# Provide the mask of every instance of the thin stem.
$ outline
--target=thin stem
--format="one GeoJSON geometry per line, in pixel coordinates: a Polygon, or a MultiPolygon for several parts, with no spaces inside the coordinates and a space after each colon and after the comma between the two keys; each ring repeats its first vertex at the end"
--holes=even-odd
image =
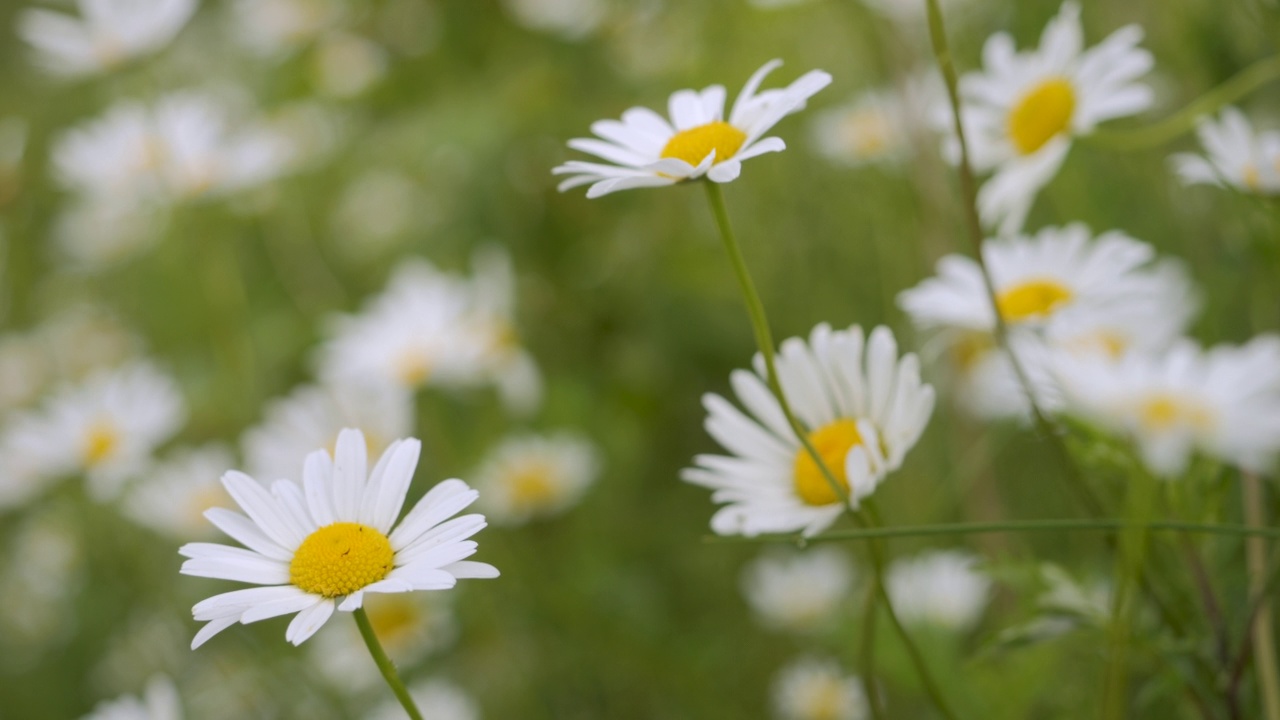
{"type": "Polygon", "coordinates": [[[1128,654],[1133,617],[1135,610],[1133,596],[1140,583],[1149,533],[1146,527],[1154,508],[1156,481],[1144,472],[1129,480],[1128,499],[1128,514],[1133,521],[1121,532],[1120,551],[1116,559],[1116,590],[1110,627],[1110,651],[1106,670],[1103,697],[1103,717],[1122,720],[1127,712],[1128,654]]]}
{"type": "Polygon", "coordinates": [[[884,711],[875,677],[875,644],[876,616],[878,608],[879,596],[873,586],[868,593],[865,603],[862,622],[862,635],[860,644],[862,680],[864,690],[873,720],[885,720],[884,711]]]}
{"type": "Polygon", "coordinates": [[[803,545],[820,542],[868,540],[872,539],[941,536],[961,536],[996,533],[1031,533],[1069,531],[1112,532],[1136,528],[1154,532],[1175,532],[1280,539],[1280,528],[1167,521],[1156,521],[1137,523],[1123,519],[1057,519],[1019,520],[983,523],[963,523],[865,528],[833,531],[807,538],[799,535],[767,535],[751,537],[731,536],[708,536],[705,540],[712,543],[746,542],[751,543],[783,543],[803,545]]]}
{"type": "MultiPolygon", "coordinates": [[[[1246,555],[1250,589],[1259,599],[1256,616],[1252,618],[1250,636],[1253,644],[1257,679],[1267,720],[1280,720],[1280,675],[1277,671],[1277,660],[1270,604],[1265,593],[1267,557],[1266,548],[1260,538],[1250,538],[1246,543],[1246,555]]],[[[1250,528],[1261,528],[1264,524],[1262,486],[1259,478],[1255,473],[1245,472],[1242,476],[1243,507],[1246,523],[1250,528]]]]}
{"type": "Polygon", "coordinates": [[[412,720],[423,720],[423,716],[397,672],[393,663],[382,647],[363,608],[354,611],[353,615],[360,632],[379,670],[395,695],[412,720]]]}

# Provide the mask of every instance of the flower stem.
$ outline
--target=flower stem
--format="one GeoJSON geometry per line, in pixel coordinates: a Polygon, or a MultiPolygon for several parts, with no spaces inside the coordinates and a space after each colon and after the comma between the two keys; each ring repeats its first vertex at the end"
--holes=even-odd
{"type": "Polygon", "coordinates": [[[885,720],[883,706],[879,694],[879,690],[875,677],[875,647],[876,617],[878,608],[879,596],[874,587],[868,592],[863,610],[862,627],[862,635],[860,644],[861,664],[861,678],[872,720],[885,720]]]}
{"type": "Polygon", "coordinates": [[[1156,480],[1144,472],[1129,479],[1128,500],[1128,513],[1131,521],[1123,531],[1120,540],[1120,551],[1116,560],[1116,587],[1109,637],[1110,650],[1106,670],[1103,697],[1103,717],[1115,720],[1121,720],[1127,716],[1128,649],[1134,612],[1134,593],[1139,584],[1147,548],[1149,518],[1153,511],[1156,487],[1156,480]]]}
{"type": "Polygon", "coordinates": [[[1135,528],[1155,532],[1201,533],[1206,534],[1280,539],[1280,528],[1246,525],[1233,525],[1164,521],[1137,523],[1129,520],[1108,518],[1086,519],[1055,519],[1021,520],[981,523],[963,523],[865,528],[833,531],[810,537],[795,535],[768,535],[749,537],[708,536],[705,541],[715,543],[733,542],[806,544],[824,542],[936,536],[959,536],[1001,533],[1031,533],[1069,531],[1112,532],[1135,528]]]}
{"type": "MultiPolygon", "coordinates": [[[[1270,604],[1265,595],[1267,558],[1266,548],[1261,538],[1250,538],[1246,544],[1247,568],[1251,592],[1260,598],[1257,614],[1251,623],[1250,634],[1254,647],[1256,675],[1267,720],[1280,720],[1280,674],[1277,670],[1277,661],[1270,604]]],[[[1243,472],[1242,479],[1243,508],[1247,525],[1252,528],[1262,528],[1264,524],[1262,487],[1259,476],[1250,472],[1243,472]]]]}
{"type": "Polygon", "coordinates": [[[382,647],[363,608],[354,611],[353,615],[360,632],[379,670],[395,695],[412,720],[424,720],[422,715],[396,670],[394,664],[382,647]]]}

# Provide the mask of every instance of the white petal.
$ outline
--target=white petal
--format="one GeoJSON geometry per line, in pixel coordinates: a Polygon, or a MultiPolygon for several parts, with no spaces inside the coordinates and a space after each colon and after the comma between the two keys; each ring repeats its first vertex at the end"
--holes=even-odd
{"type": "Polygon", "coordinates": [[[334,612],[334,602],[329,599],[325,599],[320,602],[300,612],[291,622],[286,631],[286,640],[297,646],[307,640],[327,622],[334,612]]]}

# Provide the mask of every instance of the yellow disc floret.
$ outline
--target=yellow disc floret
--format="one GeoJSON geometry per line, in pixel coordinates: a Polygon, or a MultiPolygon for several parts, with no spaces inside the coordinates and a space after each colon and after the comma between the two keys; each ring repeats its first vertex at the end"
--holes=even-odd
{"type": "Polygon", "coordinates": [[[697,167],[711,151],[715,150],[715,162],[722,162],[734,156],[742,146],[747,137],[744,132],[730,124],[722,121],[715,121],[678,132],[667,142],[661,153],[661,158],[677,158],[697,167]]]}
{"type": "MultiPolygon", "coordinates": [[[[845,460],[850,449],[864,442],[853,419],[840,419],[809,433],[808,439],[822,459],[823,463],[846,493],[850,490],[846,469],[845,460]]],[[[831,486],[830,482],[805,448],[801,447],[797,452],[794,461],[794,480],[796,492],[806,504],[817,506],[839,502],[839,497],[831,486]]]]}
{"type": "Polygon", "coordinates": [[[1140,424],[1149,431],[1158,432],[1167,431],[1177,426],[1186,425],[1202,430],[1210,428],[1212,422],[1212,414],[1197,402],[1189,398],[1178,397],[1167,393],[1153,393],[1140,402],[1138,410],[1140,424]]]}
{"type": "Polygon", "coordinates": [[[394,566],[394,553],[387,537],[374,528],[351,522],[339,522],[320,528],[307,537],[296,551],[290,565],[290,580],[292,584],[307,592],[331,598],[350,594],[387,576],[394,566]]]}
{"type": "Polygon", "coordinates": [[[119,448],[121,439],[119,433],[110,422],[100,422],[91,427],[84,440],[82,448],[82,455],[86,466],[93,467],[102,463],[114,456],[119,448]]]}
{"type": "Polygon", "coordinates": [[[997,297],[997,303],[1000,314],[1007,322],[1018,322],[1030,319],[1046,317],[1062,304],[1070,301],[1073,297],[1072,291],[1064,285],[1052,279],[1033,279],[1013,286],[999,293],[997,297]]]}
{"type": "Polygon", "coordinates": [[[1007,124],[1008,135],[1016,150],[1023,155],[1033,154],[1054,137],[1068,128],[1076,105],[1076,93],[1070,81],[1062,77],[1054,77],[1043,81],[1025,94],[1009,113],[1007,124]]]}

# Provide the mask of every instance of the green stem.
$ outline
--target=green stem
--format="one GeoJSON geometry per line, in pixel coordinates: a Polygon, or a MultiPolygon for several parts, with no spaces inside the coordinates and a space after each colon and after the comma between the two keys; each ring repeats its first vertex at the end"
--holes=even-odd
{"type": "Polygon", "coordinates": [[[883,706],[879,694],[879,689],[875,679],[875,661],[874,657],[875,643],[876,619],[879,597],[873,587],[867,596],[864,608],[860,649],[861,653],[862,681],[872,720],[885,720],[883,706]]]}
{"type": "Polygon", "coordinates": [[[961,536],[1000,533],[1027,533],[1073,531],[1113,532],[1136,528],[1154,532],[1184,532],[1247,537],[1251,536],[1280,539],[1280,528],[1251,526],[1165,521],[1138,523],[1121,519],[1043,519],[981,523],[961,523],[929,525],[882,527],[833,531],[806,538],[799,535],[767,535],[751,537],[729,536],[709,536],[704,539],[711,543],[729,543],[733,542],[807,544],[821,542],[866,540],[870,539],[939,536],[961,536]]]}
{"type": "MultiPolygon", "coordinates": [[[[1259,597],[1256,615],[1251,615],[1250,636],[1254,647],[1255,671],[1267,720],[1280,720],[1280,673],[1277,669],[1277,657],[1273,634],[1273,626],[1270,604],[1266,598],[1266,548],[1259,539],[1250,539],[1246,544],[1246,562],[1251,593],[1259,597]]],[[[1265,522],[1263,509],[1265,500],[1260,479],[1255,473],[1243,472],[1242,477],[1243,508],[1248,527],[1261,529],[1265,522]]]]}
{"type": "Polygon", "coordinates": [[[395,695],[412,720],[423,720],[423,716],[397,672],[393,663],[382,647],[363,608],[354,611],[353,615],[360,632],[379,670],[395,695]]]}
{"type": "Polygon", "coordinates": [[[1128,647],[1130,642],[1132,619],[1134,612],[1134,592],[1140,581],[1149,531],[1147,527],[1155,500],[1156,480],[1143,472],[1130,479],[1128,510],[1131,521],[1122,533],[1120,551],[1116,560],[1116,589],[1110,633],[1110,650],[1106,671],[1103,698],[1104,717],[1119,720],[1127,716],[1128,647]]]}

